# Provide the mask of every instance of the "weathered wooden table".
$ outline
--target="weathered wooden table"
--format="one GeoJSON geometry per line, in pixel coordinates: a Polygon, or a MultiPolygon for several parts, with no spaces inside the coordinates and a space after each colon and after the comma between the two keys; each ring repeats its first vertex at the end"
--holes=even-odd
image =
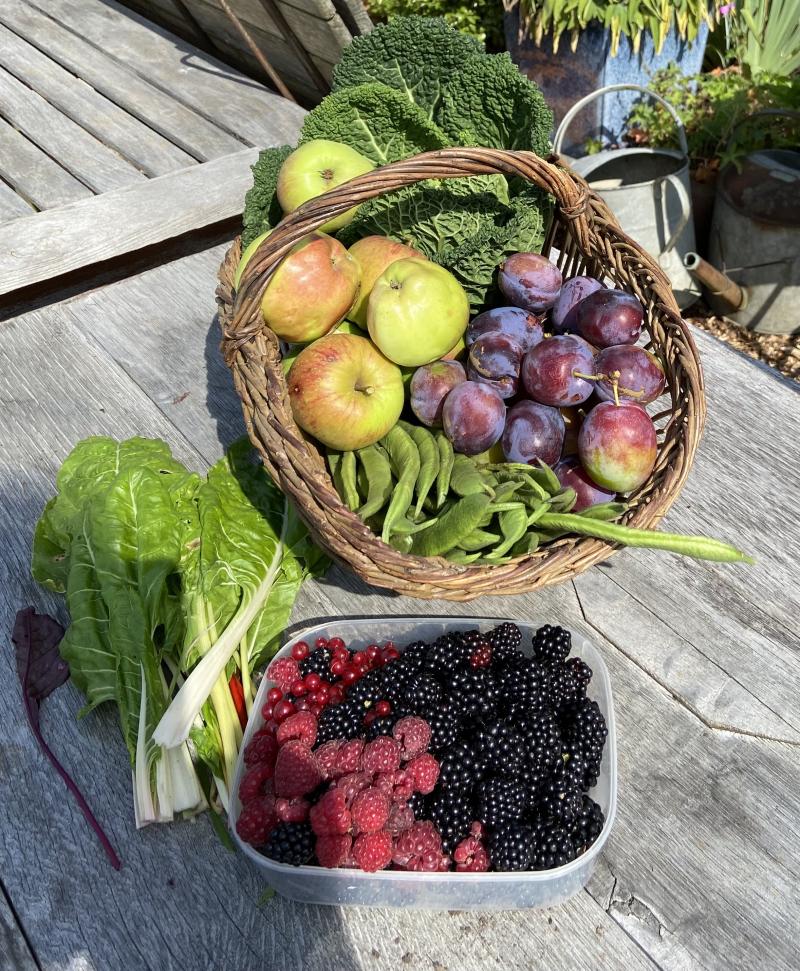
{"type": "MultiPolygon", "coordinates": [[[[649,551],[623,552],[569,584],[534,595],[457,605],[414,601],[366,587],[338,568],[301,590],[292,625],[330,616],[430,613],[482,614],[565,623],[586,633],[602,649],[612,677],[618,728],[620,782],[618,820],[588,889],[552,912],[426,913],[302,907],[276,897],[259,904],[264,887],[243,859],[222,847],[205,818],[135,832],[128,760],[113,713],[98,712],[78,723],[81,700],[71,685],[60,689],[43,708],[44,733],[81,784],[125,862],[121,872],[113,872],[64,787],[40,756],[25,722],[9,639],[3,637],[0,664],[0,875],[0,968],[115,971],[276,968],[280,971],[417,968],[691,969],[796,969],[800,964],[800,685],[797,569],[800,417],[796,387],[698,332],[708,385],[709,420],[689,483],[666,526],[724,536],[759,557],[755,568],[703,564],[649,551]]],[[[32,525],[53,489],[56,469],[77,439],[94,434],[162,436],[182,461],[203,470],[244,430],[239,406],[219,354],[212,293],[223,249],[219,246],[0,323],[0,630],[9,631],[15,609],[29,603],[60,610],[28,577],[32,525]]]]}

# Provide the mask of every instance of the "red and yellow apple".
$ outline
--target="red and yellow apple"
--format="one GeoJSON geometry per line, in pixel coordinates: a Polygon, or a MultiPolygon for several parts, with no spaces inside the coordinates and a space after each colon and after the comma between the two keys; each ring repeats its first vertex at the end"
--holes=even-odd
{"type": "MultiPolygon", "coordinates": [[[[290,213],[306,202],[355,177],[375,169],[374,163],[347,145],[325,139],[314,139],[300,146],[286,158],[278,174],[277,187],[277,197],[284,213],[290,213]]],[[[322,231],[333,232],[350,223],[358,207],[353,208],[330,220],[321,227],[322,231]]]]}
{"type": "Polygon", "coordinates": [[[340,242],[325,234],[313,233],[299,241],[282,261],[269,282],[263,296],[261,308],[265,321],[278,337],[290,342],[308,342],[326,334],[344,319],[357,296],[359,284],[359,267],[340,242]]]}
{"type": "Polygon", "coordinates": [[[252,240],[244,250],[242,254],[234,276],[234,288],[238,289],[242,275],[246,266],[261,244],[270,234],[272,230],[268,230],[252,240]]]}
{"type": "Polygon", "coordinates": [[[350,255],[355,258],[359,265],[361,273],[361,290],[350,315],[351,319],[362,327],[366,327],[368,298],[378,277],[395,261],[407,258],[426,258],[412,247],[383,236],[368,236],[356,241],[349,249],[350,255]]]}
{"type": "Polygon", "coordinates": [[[398,364],[406,366],[418,366],[437,360],[452,349],[465,332],[470,314],[467,294],[452,274],[444,268],[425,259],[409,258],[393,262],[376,280],[368,301],[367,321],[370,337],[386,357],[398,364]]]}
{"type": "Polygon", "coordinates": [[[381,439],[399,419],[404,404],[404,389],[400,369],[384,357],[367,338],[341,333],[333,333],[319,339],[302,350],[294,361],[287,377],[287,386],[293,414],[298,426],[328,447],[346,451],[364,447],[381,439]]]}

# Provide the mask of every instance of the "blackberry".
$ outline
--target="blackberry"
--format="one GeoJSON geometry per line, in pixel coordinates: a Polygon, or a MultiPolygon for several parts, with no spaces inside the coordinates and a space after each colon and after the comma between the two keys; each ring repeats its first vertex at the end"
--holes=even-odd
{"type": "Polygon", "coordinates": [[[600,806],[588,796],[584,794],[581,810],[573,824],[571,831],[571,835],[577,854],[584,852],[592,845],[599,836],[604,826],[605,818],[600,806]]]}
{"type": "Polygon", "coordinates": [[[407,802],[408,806],[412,809],[416,820],[423,819],[426,800],[425,796],[418,792],[414,792],[407,802]]]}
{"type": "Polygon", "coordinates": [[[568,830],[551,819],[539,819],[533,826],[533,839],[532,868],[538,870],[549,869],[563,865],[575,858],[577,854],[574,842],[568,830]]]}
{"type": "Polygon", "coordinates": [[[533,639],[533,651],[536,658],[543,662],[557,662],[564,661],[569,655],[571,648],[571,635],[569,631],[559,626],[545,625],[538,629],[533,639]]]}
{"type": "Polygon", "coordinates": [[[386,691],[386,679],[382,669],[369,671],[349,687],[346,700],[361,703],[364,708],[368,707],[385,697],[386,691]]]}
{"type": "Polygon", "coordinates": [[[461,722],[457,714],[445,704],[433,710],[426,719],[431,729],[431,739],[429,747],[430,751],[434,753],[451,747],[458,739],[461,732],[461,722]]]}
{"type": "Polygon", "coordinates": [[[562,712],[561,720],[568,737],[573,738],[586,747],[596,749],[601,753],[608,733],[605,719],[596,701],[583,697],[573,703],[562,712]]]}
{"type": "Polygon", "coordinates": [[[561,738],[555,716],[548,707],[537,711],[527,711],[516,719],[524,741],[527,756],[526,760],[534,770],[549,771],[556,763],[561,750],[561,738]]]}
{"type": "Polygon", "coordinates": [[[510,822],[499,827],[491,834],[489,842],[489,854],[492,866],[495,871],[521,871],[530,869],[532,864],[534,849],[534,831],[530,826],[516,822],[510,822]]]}
{"type": "Polygon", "coordinates": [[[488,632],[486,638],[492,646],[494,660],[501,661],[519,653],[519,649],[522,642],[522,635],[518,625],[507,622],[499,625],[488,632]]]}
{"type": "Polygon", "coordinates": [[[468,665],[471,651],[465,644],[461,635],[457,633],[451,633],[440,636],[429,646],[425,658],[424,667],[426,674],[445,682],[456,672],[465,669],[468,665]]]}
{"type": "Polygon", "coordinates": [[[405,697],[406,686],[414,671],[400,664],[402,657],[382,667],[381,671],[383,678],[383,698],[389,701],[394,706],[402,703],[405,697]]]}
{"type": "Polygon", "coordinates": [[[563,746],[561,756],[562,762],[554,774],[582,790],[590,788],[596,783],[599,772],[599,762],[587,756],[582,747],[573,743],[568,743],[563,746]]]}
{"type": "Polygon", "coordinates": [[[592,676],[592,671],[580,657],[570,658],[564,663],[565,693],[565,701],[578,701],[586,696],[586,690],[592,676]]]}
{"type": "Polygon", "coordinates": [[[424,674],[414,674],[408,681],[405,687],[405,703],[418,714],[426,715],[436,709],[440,701],[442,693],[440,685],[435,679],[424,674]]]}
{"type": "Polygon", "coordinates": [[[325,707],[319,716],[316,743],[318,744],[335,739],[350,739],[363,734],[363,718],[365,711],[363,703],[348,699],[338,704],[325,707]]]}
{"type": "Polygon", "coordinates": [[[541,789],[538,804],[539,814],[553,819],[568,826],[572,824],[581,812],[583,795],[580,787],[570,774],[557,771],[541,789]]]}
{"type": "Polygon", "coordinates": [[[391,736],[393,728],[398,718],[393,712],[392,714],[375,718],[366,728],[366,736],[369,741],[380,736],[391,736]]]}
{"type": "Polygon", "coordinates": [[[497,675],[495,679],[500,699],[500,710],[509,717],[518,720],[526,716],[529,711],[542,709],[547,703],[548,698],[544,688],[540,666],[533,660],[519,655],[507,663],[497,675]]]}
{"type": "Polygon", "coordinates": [[[441,791],[437,788],[427,804],[426,818],[432,820],[442,839],[442,847],[445,853],[450,853],[460,841],[468,835],[471,824],[475,819],[474,801],[469,793],[459,792],[441,791]]]}
{"type": "Polygon", "coordinates": [[[261,851],[266,856],[280,863],[298,866],[309,862],[313,854],[314,836],[310,825],[305,822],[298,823],[286,822],[281,822],[269,835],[261,851]]]}
{"type": "Polygon", "coordinates": [[[301,675],[304,677],[311,673],[316,673],[323,679],[330,682],[338,679],[331,674],[330,665],[333,655],[333,650],[324,647],[313,650],[307,657],[300,661],[298,666],[301,675]]]}
{"type": "Polygon", "coordinates": [[[498,778],[485,780],[478,788],[478,816],[483,823],[492,828],[496,828],[507,823],[521,818],[528,805],[527,789],[524,785],[514,780],[498,778]]]}
{"type": "Polygon", "coordinates": [[[483,770],[480,757],[476,755],[471,746],[463,742],[459,742],[440,753],[440,772],[438,786],[441,790],[459,790],[472,789],[473,785],[482,780],[483,770]]]}
{"type": "Polygon", "coordinates": [[[454,674],[449,685],[448,696],[452,708],[460,713],[463,720],[482,716],[487,719],[493,716],[496,710],[499,692],[492,674],[486,669],[481,668],[477,669],[468,668],[454,674]]]}
{"type": "Polygon", "coordinates": [[[406,646],[402,651],[399,658],[390,663],[395,664],[399,661],[402,661],[409,671],[418,670],[423,667],[429,648],[428,644],[422,641],[416,641],[406,646]]]}
{"type": "Polygon", "coordinates": [[[517,779],[518,782],[524,787],[526,796],[526,809],[533,809],[538,803],[541,793],[543,787],[549,778],[549,774],[543,770],[535,768],[526,763],[523,767],[517,779]]]}
{"type": "Polygon", "coordinates": [[[557,712],[574,697],[574,685],[569,678],[564,662],[553,662],[541,665],[541,683],[548,705],[557,712]]]}
{"type": "Polygon", "coordinates": [[[494,721],[478,730],[474,736],[475,746],[481,757],[485,772],[503,776],[516,777],[522,769],[525,758],[525,744],[522,736],[514,727],[503,722],[494,721]]]}

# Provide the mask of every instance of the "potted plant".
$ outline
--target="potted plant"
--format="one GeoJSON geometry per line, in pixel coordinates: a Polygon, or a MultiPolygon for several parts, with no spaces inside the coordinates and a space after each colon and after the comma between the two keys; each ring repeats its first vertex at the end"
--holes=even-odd
{"type": "MultiPolygon", "coordinates": [[[[504,0],[506,44],[511,55],[525,73],[540,86],[558,121],[578,99],[602,86],[627,82],[647,85],[653,72],[674,62],[682,74],[696,74],[701,67],[712,16],[707,0],[638,0],[504,0]]],[[[617,94],[599,101],[594,118],[590,115],[574,128],[573,142],[582,146],[590,137],[619,142],[633,98],[630,94],[617,94]]]]}

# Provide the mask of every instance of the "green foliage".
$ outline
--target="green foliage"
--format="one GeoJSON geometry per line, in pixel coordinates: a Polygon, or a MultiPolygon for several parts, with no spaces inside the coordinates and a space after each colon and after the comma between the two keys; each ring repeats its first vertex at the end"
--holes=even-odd
{"type": "Polygon", "coordinates": [[[667,34],[676,25],[681,39],[693,41],[703,23],[711,21],[708,0],[521,0],[521,14],[538,44],[546,33],[552,35],[555,50],[562,34],[570,33],[574,49],[581,31],[591,22],[597,22],[611,31],[611,53],[616,54],[620,36],[626,36],[631,40],[634,51],[638,51],[643,33],[649,33],[653,39],[656,53],[660,52],[667,34]]]}
{"type": "Polygon", "coordinates": [[[259,157],[252,167],[253,177],[253,185],[246,194],[243,215],[242,246],[246,247],[254,238],[277,225],[283,214],[276,195],[278,173],[284,161],[293,150],[292,146],[285,145],[279,147],[269,148],[260,152],[259,157]]]}
{"type": "Polygon", "coordinates": [[[449,144],[447,137],[419,106],[401,93],[381,83],[364,83],[334,91],[306,116],[301,133],[300,143],[319,138],[329,139],[348,145],[378,165],[394,162],[418,153],[444,147],[449,144]]]}
{"type": "Polygon", "coordinates": [[[732,10],[728,13],[725,22],[729,53],[733,54],[745,73],[754,78],[764,74],[788,78],[800,69],[800,0],[737,0],[732,10]]]}
{"type": "MultiPolygon", "coordinates": [[[[687,78],[674,65],[655,73],[650,88],[666,99],[677,111],[686,129],[692,166],[726,164],[758,149],[796,146],[800,140],[800,121],[784,116],[764,116],[745,121],[758,110],[766,108],[800,109],[800,78],[787,78],[762,74],[755,81],[744,77],[737,69],[720,70],[687,78]]],[[[663,147],[677,147],[675,124],[665,109],[648,99],[642,99],[634,107],[626,123],[635,143],[663,147]]]]}
{"type": "Polygon", "coordinates": [[[375,23],[386,22],[390,17],[416,14],[427,17],[442,17],[452,27],[473,37],[497,51],[505,47],[503,25],[503,7],[499,0],[369,0],[366,4],[370,15],[375,23]]]}

